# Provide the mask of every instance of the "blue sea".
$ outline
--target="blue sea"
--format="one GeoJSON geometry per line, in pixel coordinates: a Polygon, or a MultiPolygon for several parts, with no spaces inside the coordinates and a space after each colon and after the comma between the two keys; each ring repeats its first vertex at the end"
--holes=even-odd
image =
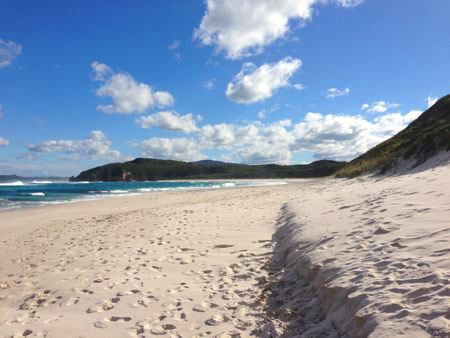
{"type": "Polygon", "coordinates": [[[83,200],[93,200],[103,198],[118,196],[125,196],[162,191],[191,190],[202,189],[227,188],[248,186],[269,185],[286,184],[283,182],[277,182],[257,181],[253,182],[245,181],[230,181],[226,182],[210,181],[181,181],[147,182],[62,182],[40,181],[37,180],[33,181],[26,181],[4,182],[0,182],[0,210],[39,206],[44,205],[65,203],[83,200]]]}

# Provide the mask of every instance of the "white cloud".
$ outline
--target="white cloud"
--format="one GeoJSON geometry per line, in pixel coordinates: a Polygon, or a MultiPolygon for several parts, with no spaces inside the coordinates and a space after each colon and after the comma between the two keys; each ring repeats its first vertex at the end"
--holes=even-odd
{"type": "Polygon", "coordinates": [[[266,114],[266,112],[267,111],[263,110],[259,112],[258,113],[257,115],[259,119],[264,119],[266,114]]]}
{"type": "Polygon", "coordinates": [[[259,143],[242,148],[238,153],[239,158],[241,159],[242,163],[255,164],[265,164],[270,163],[285,164],[289,164],[291,160],[292,153],[287,146],[279,144],[273,144],[266,142],[259,142],[259,143]]]}
{"type": "Polygon", "coordinates": [[[291,87],[295,89],[300,91],[305,89],[304,85],[300,83],[295,83],[297,84],[292,84],[291,87]]]}
{"type": "Polygon", "coordinates": [[[438,100],[438,98],[437,97],[429,96],[429,98],[428,96],[426,100],[427,102],[427,107],[429,108],[435,104],[438,100]]]}
{"type": "Polygon", "coordinates": [[[397,133],[403,129],[422,114],[422,111],[417,110],[413,110],[403,116],[401,113],[392,113],[380,116],[374,119],[374,123],[377,127],[377,132],[379,136],[385,137],[389,137],[397,133]]]}
{"type": "Polygon", "coordinates": [[[400,105],[396,103],[391,103],[384,101],[376,101],[378,102],[374,102],[370,105],[366,103],[361,106],[361,109],[366,111],[370,113],[383,113],[389,110],[389,109],[398,108],[400,105]]]}
{"type": "Polygon", "coordinates": [[[337,0],[338,3],[342,6],[346,8],[353,7],[357,6],[363,3],[366,0],[337,0]]]}
{"type": "Polygon", "coordinates": [[[93,79],[102,83],[101,87],[96,90],[96,95],[100,97],[111,97],[113,104],[106,105],[98,105],[97,109],[104,112],[111,113],[129,114],[134,113],[142,113],[155,106],[161,107],[166,106],[170,106],[174,104],[174,98],[170,93],[163,91],[153,91],[152,87],[144,83],[138,83],[130,74],[122,72],[114,73],[110,67],[104,64],[94,61],[91,66],[94,74],[93,79]]]}
{"type": "Polygon", "coordinates": [[[79,159],[83,158],[96,159],[102,158],[103,159],[116,159],[120,158],[120,152],[111,148],[112,141],[108,140],[103,132],[99,130],[95,130],[90,133],[88,138],[81,140],[55,140],[45,141],[29,145],[27,149],[31,152],[42,153],[61,153],[66,155],[68,159],[79,159]]]}
{"type": "Polygon", "coordinates": [[[140,142],[138,146],[141,148],[144,156],[152,158],[177,160],[188,161],[194,161],[207,158],[201,153],[201,149],[199,145],[195,140],[187,138],[158,138],[154,137],[140,142]]]}
{"type": "Polygon", "coordinates": [[[203,87],[208,90],[211,90],[215,88],[215,81],[213,78],[212,80],[208,80],[203,83],[203,87]]]}
{"type": "Polygon", "coordinates": [[[138,119],[137,122],[142,128],[151,128],[155,127],[175,131],[192,132],[197,130],[196,121],[202,120],[200,116],[194,117],[192,114],[180,115],[178,113],[169,111],[163,111],[148,116],[144,116],[138,119]]]}
{"type": "Polygon", "coordinates": [[[301,66],[301,60],[287,57],[276,63],[270,64],[264,64],[257,68],[253,63],[245,63],[241,70],[227,86],[226,93],[227,97],[234,102],[247,104],[257,102],[263,100],[272,96],[276,90],[285,87],[289,85],[289,80],[292,76],[301,66]]]}
{"type": "Polygon", "coordinates": [[[422,112],[414,110],[406,114],[393,113],[377,116],[373,121],[361,116],[308,113],[302,122],[293,124],[291,120],[281,120],[267,124],[257,121],[241,125],[224,123],[213,125],[209,124],[199,127],[191,132],[191,138],[152,138],[137,144],[142,148],[144,156],[160,158],[169,158],[192,161],[204,158],[202,151],[209,149],[219,150],[236,161],[251,164],[274,163],[286,164],[290,163],[295,153],[304,152],[312,152],[316,159],[350,160],[399,132],[419,116],[422,112]]]}
{"type": "Polygon", "coordinates": [[[341,89],[335,88],[329,88],[327,91],[326,97],[329,98],[333,98],[341,96],[345,96],[350,94],[350,89],[348,88],[341,89]]]}
{"type": "Polygon", "coordinates": [[[271,124],[266,125],[260,122],[255,122],[244,125],[221,124],[217,125],[206,125],[199,130],[199,144],[202,148],[217,149],[227,149],[233,152],[235,158],[244,163],[250,163],[254,164],[261,163],[288,163],[291,157],[291,153],[289,150],[289,145],[293,140],[293,135],[286,129],[291,126],[291,120],[282,120],[271,124]]]}
{"type": "Polygon", "coordinates": [[[9,145],[10,141],[8,139],[1,137],[0,138],[0,146],[5,146],[9,145]]]}
{"type": "MultiPolygon", "coordinates": [[[[285,36],[289,32],[292,21],[296,20],[303,23],[311,19],[314,13],[313,5],[327,2],[320,0],[228,0],[206,0],[207,8],[199,26],[194,32],[194,37],[206,45],[214,45],[217,51],[224,51],[227,58],[235,59],[261,52],[264,47],[285,36]]],[[[345,7],[353,7],[363,2],[363,0],[333,0],[339,5],[345,7]]]]}
{"type": "Polygon", "coordinates": [[[169,50],[173,51],[173,54],[176,60],[180,61],[182,58],[182,54],[178,51],[181,44],[181,42],[176,40],[172,42],[168,47],[169,50]]]}
{"type": "Polygon", "coordinates": [[[0,68],[4,68],[10,66],[11,64],[17,56],[19,56],[22,50],[22,46],[13,41],[9,41],[0,39],[0,68]]]}
{"type": "Polygon", "coordinates": [[[349,160],[360,155],[381,142],[391,137],[403,129],[420,115],[421,111],[412,111],[407,114],[393,113],[377,117],[372,123],[361,116],[339,115],[324,115],[316,113],[308,113],[303,122],[297,124],[294,129],[295,141],[291,148],[294,151],[309,151],[314,153],[315,158],[324,159],[349,160]]]}
{"type": "Polygon", "coordinates": [[[93,73],[93,79],[97,81],[106,81],[111,75],[112,77],[113,72],[112,70],[108,65],[100,63],[96,61],[94,61],[91,65],[91,66],[93,73]]]}
{"type": "Polygon", "coordinates": [[[288,146],[294,142],[294,137],[291,128],[291,120],[281,120],[267,125],[259,124],[255,124],[240,128],[238,133],[242,135],[238,138],[244,140],[242,148],[238,146],[237,154],[243,163],[256,164],[274,163],[283,164],[289,164],[292,156],[292,152],[288,146]]]}
{"type": "Polygon", "coordinates": [[[176,40],[172,42],[168,47],[169,50],[173,50],[178,49],[181,43],[179,43],[181,42],[176,40]]]}
{"type": "Polygon", "coordinates": [[[230,124],[221,124],[211,125],[210,124],[203,126],[200,130],[200,142],[203,147],[210,148],[226,148],[231,146],[235,144],[236,140],[236,135],[235,126],[230,124]]]}

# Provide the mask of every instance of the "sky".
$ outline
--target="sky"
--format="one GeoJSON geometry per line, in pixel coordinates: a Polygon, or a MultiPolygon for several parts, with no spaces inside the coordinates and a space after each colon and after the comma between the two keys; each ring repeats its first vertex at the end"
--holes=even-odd
{"type": "Polygon", "coordinates": [[[273,163],[286,164],[308,163],[319,159],[350,160],[403,129],[439,98],[449,93],[450,63],[450,0],[440,0],[154,0],[106,1],[0,0],[0,174],[69,176],[105,163],[125,161],[140,157],[193,161],[208,159],[251,164],[273,163]]]}

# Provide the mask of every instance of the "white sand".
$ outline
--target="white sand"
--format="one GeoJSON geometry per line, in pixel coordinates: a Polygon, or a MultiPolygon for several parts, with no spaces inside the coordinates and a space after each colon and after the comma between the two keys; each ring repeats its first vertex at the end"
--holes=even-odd
{"type": "Polygon", "coordinates": [[[223,333],[222,337],[249,336],[263,312],[258,285],[261,277],[268,274],[261,268],[270,257],[271,248],[266,247],[271,238],[277,214],[290,185],[270,187],[197,191],[152,193],[140,196],[124,197],[0,213],[0,255],[2,262],[0,269],[0,336],[22,335],[58,337],[137,337],[166,334],[173,337],[214,336],[223,333]]]}
{"type": "Polygon", "coordinates": [[[274,236],[277,243],[272,270],[271,286],[277,293],[269,299],[272,311],[280,313],[272,317],[272,332],[284,332],[285,336],[324,337],[393,337],[399,336],[416,337],[450,337],[450,259],[450,166],[446,165],[422,172],[418,167],[415,174],[382,178],[368,178],[349,180],[333,180],[310,183],[301,196],[285,204],[278,224],[279,228],[274,236]]]}
{"type": "Polygon", "coordinates": [[[387,337],[402,335],[449,337],[450,293],[449,281],[450,223],[450,166],[444,165],[435,169],[396,177],[343,180],[326,179],[301,181],[282,186],[158,193],[14,211],[0,212],[0,336],[95,337],[150,337],[156,335],[175,337],[246,337],[253,334],[257,336],[348,337],[387,337]]]}

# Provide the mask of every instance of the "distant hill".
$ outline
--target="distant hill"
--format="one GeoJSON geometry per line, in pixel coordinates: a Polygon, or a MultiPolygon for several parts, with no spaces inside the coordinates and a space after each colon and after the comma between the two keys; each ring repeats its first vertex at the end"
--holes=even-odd
{"type": "Polygon", "coordinates": [[[230,163],[226,162],[211,160],[199,160],[201,161],[190,162],[192,163],[200,165],[210,166],[223,165],[239,165],[235,163],[230,163]]]}
{"type": "Polygon", "coordinates": [[[23,177],[15,175],[0,175],[0,182],[17,181],[18,181],[24,178],[23,177]]]}
{"type": "Polygon", "coordinates": [[[345,165],[345,162],[338,162],[325,160],[317,161],[307,165],[278,165],[274,164],[260,165],[249,165],[229,163],[214,161],[186,162],[169,160],[138,158],[132,161],[121,163],[113,163],[101,166],[84,171],[77,176],[71,178],[71,181],[145,181],[179,179],[228,179],[247,178],[251,179],[256,178],[298,178],[321,177],[332,175],[338,169],[345,165]]]}
{"type": "Polygon", "coordinates": [[[415,167],[423,163],[431,157],[444,150],[450,151],[450,94],[438,100],[432,107],[423,113],[405,129],[393,137],[378,145],[359,157],[351,161],[346,165],[337,171],[336,177],[354,177],[366,173],[374,172],[382,174],[402,166],[407,161],[415,167]]]}
{"type": "Polygon", "coordinates": [[[32,180],[39,181],[66,181],[70,178],[66,177],[52,177],[54,176],[48,177],[26,177],[12,174],[10,175],[0,175],[0,182],[24,181],[34,181],[32,180]]]}

